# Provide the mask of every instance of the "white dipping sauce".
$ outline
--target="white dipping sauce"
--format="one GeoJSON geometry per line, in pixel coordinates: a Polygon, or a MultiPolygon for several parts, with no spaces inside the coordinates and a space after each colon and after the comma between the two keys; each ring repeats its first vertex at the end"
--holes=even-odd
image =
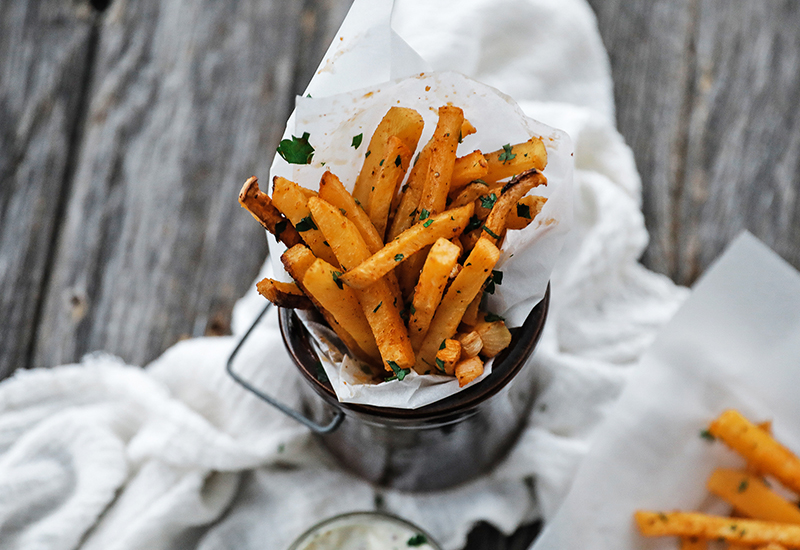
{"type": "Polygon", "coordinates": [[[341,516],[325,522],[308,532],[292,546],[291,550],[437,550],[439,546],[434,546],[422,532],[410,524],[396,518],[373,513],[357,513],[341,516]]]}

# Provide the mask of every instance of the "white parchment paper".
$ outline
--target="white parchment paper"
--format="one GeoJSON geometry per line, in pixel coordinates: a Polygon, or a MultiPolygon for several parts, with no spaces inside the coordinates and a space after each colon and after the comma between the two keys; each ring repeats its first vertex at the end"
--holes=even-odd
{"type": "MultiPolygon", "coordinates": [[[[411,107],[420,113],[426,123],[417,150],[429,140],[436,126],[438,107],[450,103],[462,108],[466,117],[477,129],[477,133],[464,138],[458,149],[459,157],[477,149],[485,153],[501,149],[504,144],[523,142],[534,136],[542,138],[548,153],[548,163],[544,173],[549,183],[530,192],[549,198],[542,211],[525,230],[508,232],[496,270],[503,271],[503,282],[488,300],[488,310],[505,317],[510,327],[521,325],[534,305],[542,299],[555,262],[572,219],[571,189],[573,173],[572,143],[565,133],[526,117],[513,100],[495,89],[454,72],[426,72],[425,62],[390,29],[391,2],[355,3],[305,94],[297,98],[295,110],[288,122],[284,138],[309,133],[309,141],[315,149],[312,164],[291,165],[276,154],[269,177],[282,176],[311,189],[317,190],[322,173],[330,169],[351,191],[371,136],[384,114],[393,106],[411,107]],[[352,147],[353,137],[362,133],[364,138],[361,147],[352,147]]],[[[405,379],[379,384],[366,383],[360,368],[348,356],[342,361],[323,344],[319,356],[340,401],[401,408],[418,408],[462,390],[453,377],[409,374],[405,379]]],[[[272,262],[279,279],[291,280],[280,263],[280,255],[286,249],[269,235],[272,262]]],[[[477,383],[491,373],[491,361],[482,376],[472,383],[477,383]]],[[[307,324],[317,336],[323,336],[317,327],[307,324]]]]}
{"type": "Polygon", "coordinates": [[[675,538],[645,539],[638,534],[631,517],[636,509],[670,510],[679,509],[727,513],[728,509],[709,496],[704,484],[715,467],[744,463],[720,442],[712,443],[698,436],[711,420],[730,407],[737,409],[754,421],[772,420],[775,437],[795,452],[800,452],[800,274],[748,233],[741,235],[697,284],[687,302],[663,330],[641,361],[614,408],[597,431],[588,454],[581,465],[565,502],[534,545],[534,550],[676,548],[675,538]]]}

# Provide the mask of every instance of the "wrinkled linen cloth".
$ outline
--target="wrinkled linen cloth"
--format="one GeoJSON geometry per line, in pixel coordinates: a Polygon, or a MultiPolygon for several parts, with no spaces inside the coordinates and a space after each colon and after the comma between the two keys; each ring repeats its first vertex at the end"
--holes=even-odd
{"type": "MultiPolygon", "coordinates": [[[[545,373],[546,383],[522,436],[508,457],[489,475],[449,490],[420,495],[377,489],[345,472],[327,456],[308,430],[251,395],[225,373],[225,363],[236,342],[265,304],[253,289],[235,306],[233,337],[202,338],[179,342],[143,370],[100,352],[86,357],[80,364],[20,372],[0,384],[0,549],[253,549],[283,549],[304,530],[320,520],[342,512],[381,508],[421,525],[447,550],[461,547],[475,522],[488,521],[506,534],[532,519],[552,517],[566,494],[592,434],[658,330],[675,312],[689,292],[637,263],[648,241],[640,208],[641,186],[631,152],[615,129],[610,69],[591,8],[582,0],[472,0],[441,7],[436,2],[398,3],[392,26],[435,70],[457,70],[515,97],[527,115],[568,132],[575,145],[575,223],[552,277],[551,307],[545,332],[531,362],[545,373]]],[[[274,309],[258,326],[237,358],[236,370],[255,385],[296,406],[298,377],[281,342],[274,309]]]]}

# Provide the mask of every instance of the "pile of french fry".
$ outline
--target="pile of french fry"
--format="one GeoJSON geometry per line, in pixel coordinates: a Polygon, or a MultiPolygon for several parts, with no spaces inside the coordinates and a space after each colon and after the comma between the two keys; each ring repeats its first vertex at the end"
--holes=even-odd
{"type": "MultiPolygon", "coordinates": [[[[274,177],[271,197],[260,191],[256,177],[247,179],[238,201],[270,232],[288,248],[280,259],[295,283],[266,279],[258,283],[258,291],[277,306],[292,308],[316,307],[353,355],[372,366],[376,377],[401,380],[410,372],[456,376],[461,387],[481,375],[485,360],[496,355],[511,343],[511,334],[500,317],[481,310],[481,297],[502,282],[502,273],[494,270],[506,231],[523,229],[536,217],[547,199],[527,194],[533,188],[545,185],[546,150],[540,137],[486,154],[476,151],[458,158],[456,152],[462,137],[476,132],[459,108],[448,104],[438,109],[438,121],[432,137],[411,163],[424,127],[423,118],[413,109],[393,106],[384,116],[370,140],[352,192],[330,171],[324,172],[317,192],[281,177],[274,177]]],[[[362,136],[354,136],[353,147],[360,147],[362,136]]]]}
{"type": "Polygon", "coordinates": [[[748,462],[744,469],[716,469],[706,483],[709,490],[733,506],[731,518],[692,512],[680,512],[636,511],[635,519],[642,534],[646,536],[679,536],[683,550],[706,549],[710,541],[725,541],[729,550],[745,550],[749,549],[778,550],[800,547],[800,510],[796,501],[800,493],[800,459],[772,437],[770,423],[755,425],[735,410],[727,410],[701,434],[708,439],[720,439],[748,462]],[[771,486],[771,482],[779,484],[780,488],[771,486]]]}

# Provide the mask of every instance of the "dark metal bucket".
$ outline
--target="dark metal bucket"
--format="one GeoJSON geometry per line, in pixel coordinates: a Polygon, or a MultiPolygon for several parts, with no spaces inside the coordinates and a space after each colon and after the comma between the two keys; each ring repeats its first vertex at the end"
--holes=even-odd
{"type": "Polygon", "coordinates": [[[513,338],[510,346],[496,358],[491,375],[453,396],[415,410],[376,407],[339,402],[331,385],[317,377],[319,363],[310,335],[292,310],[281,309],[279,313],[280,329],[286,346],[306,383],[301,385],[303,413],[291,409],[254,388],[235,374],[231,367],[232,361],[247,333],[229,358],[228,371],[239,382],[262,398],[309,427],[320,437],[323,444],[345,468],[378,485],[409,491],[427,491],[445,488],[470,480],[494,467],[507,453],[520,434],[537,393],[538,377],[534,368],[525,366],[542,333],[548,311],[550,292],[549,285],[543,300],[534,307],[521,327],[511,329],[513,338]]]}

